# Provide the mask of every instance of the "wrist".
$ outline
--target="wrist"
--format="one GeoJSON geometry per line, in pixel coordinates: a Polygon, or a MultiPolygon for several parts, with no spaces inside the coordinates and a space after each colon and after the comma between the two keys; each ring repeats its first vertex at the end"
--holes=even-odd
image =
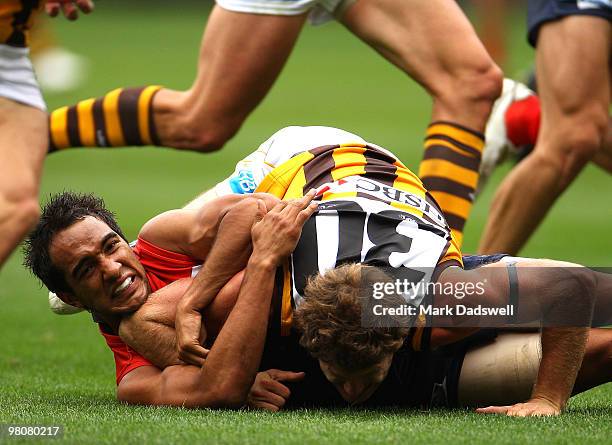
{"type": "Polygon", "coordinates": [[[180,314],[187,314],[187,313],[201,310],[198,306],[196,301],[188,295],[186,293],[177,304],[177,316],[180,314]]]}
{"type": "Polygon", "coordinates": [[[531,399],[540,401],[549,405],[553,407],[560,412],[562,412],[566,405],[568,398],[558,395],[550,394],[540,391],[536,388],[535,388],[532,394],[531,399]]]}
{"type": "Polygon", "coordinates": [[[280,263],[279,259],[275,258],[275,257],[268,254],[263,254],[254,251],[248,261],[247,268],[255,268],[255,269],[271,271],[276,269],[280,263]]]}

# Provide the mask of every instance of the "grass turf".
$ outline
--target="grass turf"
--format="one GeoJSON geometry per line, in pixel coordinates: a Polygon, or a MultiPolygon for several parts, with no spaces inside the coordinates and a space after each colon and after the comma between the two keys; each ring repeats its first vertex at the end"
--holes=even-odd
{"type": "MultiPolygon", "coordinates": [[[[468,411],[434,412],[406,411],[341,411],[311,410],[275,414],[119,406],[114,399],[114,368],[111,354],[86,314],[60,318],[46,310],[46,292],[20,267],[21,255],[16,253],[1,272],[0,423],[65,425],[65,442],[158,443],[185,441],[216,443],[389,443],[393,442],[516,443],[528,442],[605,443],[612,437],[612,384],[573,399],[568,414],[554,419],[515,419],[479,416],[468,411]]],[[[178,206],[225,176],[234,163],[277,129],[287,125],[325,124],[346,128],[391,149],[416,171],[421,154],[422,137],[430,109],[428,98],[419,87],[340,27],[334,23],[317,28],[306,28],[281,77],[260,107],[251,115],[237,136],[221,152],[205,155],[147,148],[120,150],[80,150],[55,155],[47,159],[40,199],[64,188],[97,192],[115,210],[128,237],[134,237],[142,223],[158,212],[178,206]]],[[[118,86],[132,86],[157,83],[178,89],[188,87],[194,74],[200,36],[210,6],[187,3],[159,9],[140,1],[124,7],[110,1],[99,4],[96,13],[75,24],[59,22],[56,30],[64,45],[89,57],[91,71],[85,86],[69,94],[46,97],[51,109],[89,96],[98,96],[118,86]]],[[[609,265],[611,241],[607,235],[612,209],[606,202],[609,177],[590,166],[560,201],[523,253],[530,256],[562,258],[591,265],[609,265]]],[[[476,206],[466,232],[465,252],[474,252],[494,188],[504,173],[500,171],[476,206]]],[[[523,18],[515,16],[511,37],[510,74],[528,67],[532,53],[524,42],[523,18]]]]}

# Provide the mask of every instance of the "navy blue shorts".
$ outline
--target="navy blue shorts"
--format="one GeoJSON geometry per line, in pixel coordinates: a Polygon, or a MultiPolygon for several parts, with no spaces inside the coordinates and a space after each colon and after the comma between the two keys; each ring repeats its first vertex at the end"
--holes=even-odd
{"type": "Polygon", "coordinates": [[[610,21],[612,20],[612,2],[608,0],[528,0],[527,27],[528,33],[527,37],[530,44],[536,48],[539,31],[541,26],[548,22],[557,20],[567,16],[578,15],[594,16],[601,17],[610,21]]]}
{"type": "Polygon", "coordinates": [[[506,254],[496,254],[492,255],[463,255],[464,269],[469,270],[475,269],[479,267],[498,262],[503,258],[509,255],[506,254]]]}

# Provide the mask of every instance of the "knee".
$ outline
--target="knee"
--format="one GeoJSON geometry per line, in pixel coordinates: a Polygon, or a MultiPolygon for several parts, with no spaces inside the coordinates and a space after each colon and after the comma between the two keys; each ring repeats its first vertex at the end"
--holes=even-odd
{"type": "Polygon", "coordinates": [[[30,199],[22,200],[19,204],[19,212],[24,225],[29,228],[34,226],[38,221],[40,217],[40,207],[37,199],[33,198],[28,198],[30,199]]]}
{"type": "Polygon", "coordinates": [[[598,116],[591,115],[587,116],[562,120],[554,130],[553,134],[549,137],[543,136],[543,139],[534,152],[539,164],[543,168],[551,168],[561,184],[562,189],[568,185],[580,171],[598,152],[602,147],[608,124],[607,115],[598,116]]]}
{"type": "Polygon", "coordinates": [[[479,62],[473,63],[469,66],[450,73],[449,77],[444,81],[439,82],[438,90],[434,92],[435,99],[453,109],[462,110],[468,109],[472,113],[486,119],[490,113],[494,102],[500,96],[503,85],[503,72],[490,58],[484,58],[479,62]]]}
{"type": "Polygon", "coordinates": [[[40,207],[35,193],[28,193],[27,190],[19,191],[9,190],[2,194],[2,207],[4,211],[3,213],[10,215],[21,227],[31,227],[35,225],[40,216],[40,207]]]}

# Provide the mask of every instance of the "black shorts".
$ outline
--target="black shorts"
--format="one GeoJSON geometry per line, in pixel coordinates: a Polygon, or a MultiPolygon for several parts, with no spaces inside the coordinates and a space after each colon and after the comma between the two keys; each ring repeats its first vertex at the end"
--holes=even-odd
{"type": "Polygon", "coordinates": [[[528,32],[527,38],[530,44],[536,48],[539,31],[541,26],[548,22],[557,20],[567,16],[578,15],[594,16],[601,17],[609,21],[612,20],[612,7],[609,0],[590,0],[586,1],[566,0],[528,0],[527,26],[528,32]]]}

